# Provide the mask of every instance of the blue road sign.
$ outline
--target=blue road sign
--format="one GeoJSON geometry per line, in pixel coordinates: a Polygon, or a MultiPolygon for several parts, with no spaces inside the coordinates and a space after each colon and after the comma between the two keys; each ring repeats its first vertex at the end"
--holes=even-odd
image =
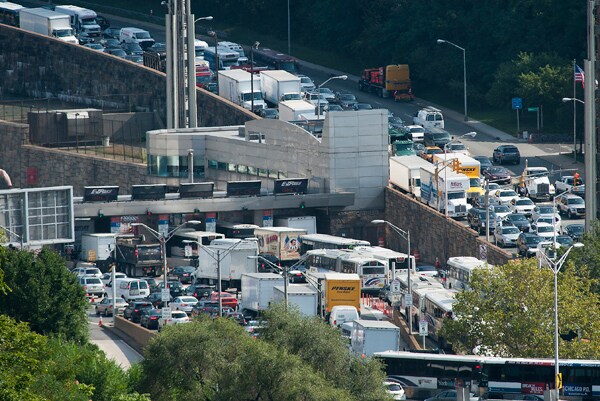
{"type": "Polygon", "coordinates": [[[512,109],[516,110],[517,109],[522,109],[523,107],[522,98],[518,97],[514,97],[513,99],[512,97],[512,109]]]}

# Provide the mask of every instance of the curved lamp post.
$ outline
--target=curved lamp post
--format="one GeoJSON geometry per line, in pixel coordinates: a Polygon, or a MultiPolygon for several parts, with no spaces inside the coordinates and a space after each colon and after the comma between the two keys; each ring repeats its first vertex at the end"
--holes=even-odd
{"type": "Polygon", "coordinates": [[[441,39],[437,39],[437,43],[440,44],[446,43],[459,49],[463,52],[463,69],[464,103],[464,121],[468,121],[467,110],[467,86],[466,63],[466,49],[453,43],[449,41],[441,39]]]}

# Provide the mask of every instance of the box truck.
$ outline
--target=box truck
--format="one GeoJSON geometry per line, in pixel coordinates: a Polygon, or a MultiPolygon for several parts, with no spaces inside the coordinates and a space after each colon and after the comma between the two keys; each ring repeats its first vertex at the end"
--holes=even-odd
{"type": "Polygon", "coordinates": [[[399,351],[399,345],[400,334],[399,327],[388,321],[360,320],[354,320],[351,336],[351,349],[356,355],[363,356],[370,356],[377,352],[390,351],[399,351]]]}
{"type": "Polygon", "coordinates": [[[329,314],[334,306],[352,306],[360,311],[361,284],[361,280],[358,274],[334,273],[325,273],[321,285],[321,306],[326,314],[329,314]]]}
{"type": "Polygon", "coordinates": [[[40,8],[24,8],[19,11],[20,28],[33,32],[48,36],[53,37],[68,43],[78,44],[78,41],[74,35],[70,24],[69,15],[59,13],[48,9],[40,8]]]}
{"type": "MultiPolygon", "coordinates": [[[[288,306],[295,306],[300,312],[300,313],[306,316],[317,316],[318,300],[318,295],[316,290],[308,284],[289,284],[287,289],[288,301],[288,306]]],[[[274,302],[284,302],[285,298],[285,286],[276,286],[274,289],[274,302]]]]}
{"type": "Polygon", "coordinates": [[[113,262],[113,258],[116,244],[116,236],[112,233],[92,233],[90,234],[82,234],[81,239],[81,251],[79,257],[79,259],[83,261],[96,263],[96,266],[104,272],[108,271],[109,264],[113,262]]]}
{"type": "Polygon", "coordinates": [[[216,285],[218,278],[218,267],[221,272],[222,288],[234,287],[241,290],[241,279],[243,274],[257,273],[257,264],[258,246],[256,241],[252,241],[228,238],[212,240],[211,245],[198,248],[197,270],[192,274],[192,281],[198,281],[203,284],[216,285]]]}
{"type": "Polygon", "coordinates": [[[309,102],[304,100],[289,100],[280,102],[278,106],[279,114],[279,119],[282,121],[294,121],[303,120],[302,115],[316,116],[316,106],[309,102]]]}
{"type": "Polygon", "coordinates": [[[258,76],[241,69],[233,69],[219,72],[218,77],[219,96],[245,108],[245,109],[250,110],[252,106],[252,97],[254,97],[254,110],[264,109],[266,106],[261,94],[261,82],[258,76]],[[254,81],[252,85],[251,79],[254,81]]]}
{"type": "Polygon", "coordinates": [[[264,70],[260,74],[261,87],[264,99],[274,107],[278,105],[283,95],[290,94],[300,94],[301,90],[299,77],[283,70],[264,70]]]}
{"type": "Polygon", "coordinates": [[[56,12],[69,15],[70,19],[70,24],[76,33],[84,33],[92,37],[96,36],[100,36],[101,30],[96,20],[97,15],[95,11],[77,6],[73,5],[60,5],[55,7],[56,12]]]}
{"type": "Polygon", "coordinates": [[[470,186],[467,192],[467,199],[473,199],[477,198],[481,195],[485,195],[485,191],[481,184],[481,170],[479,161],[471,157],[461,153],[441,153],[433,155],[433,164],[442,163],[451,167],[454,172],[466,175],[470,180],[470,186]]]}
{"type": "Polygon", "coordinates": [[[317,234],[316,223],[316,216],[298,216],[296,217],[276,218],[275,222],[277,226],[284,227],[294,228],[306,230],[307,234],[317,234]]]}
{"type": "Polygon", "coordinates": [[[255,236],[258,240],[259,253],[274,256],[284,265],[290,265],[300,259],[300,236],[307,234],[307,230],[285,227],[262,227],[255,230],[255,236]]]}
{"type": "Polygon", "coordinates": [[[466,217],[468,210],[470,206],[467,202],[467,191],[470,187],[470,180],[466,175],[456,173],[449,167],[434,168],[434,171],[428,168],[421,167],[421,193],[420,200],[435,209],[443,213],[446,211],[446,203],[447,205],[447,216],[454,218],[459,218],[466,217]]]}
{"type": "Polygon", "coordinates": [[[394,156],[390,158],[390,170],[389,182],[391,187],[398,189],[419,199],[421,192],[421,167],[428,168],[434,167],[431,163],[416,155],[408,155],[406,156],[394,156]]]}
{"type": "Polygon", "coordinates": [[[268,308],[271,303],[274,302],[274,288],[277,286],[284,286],[284,280],[282,276],[274,273],[250,273],[242,275],[241,281],[242,293],[242,308],[243,312],[254,314],[257,314],[268,308]]]}

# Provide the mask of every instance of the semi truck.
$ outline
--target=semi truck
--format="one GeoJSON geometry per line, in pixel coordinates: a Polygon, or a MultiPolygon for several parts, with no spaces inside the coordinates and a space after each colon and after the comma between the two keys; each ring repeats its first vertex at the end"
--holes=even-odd
{"type": "MultiPolygon", "coordinates": [[[[317,316],[318,300],[318,295],[316,290],[308,284],[289,284],[287,289],[288,305],[296,307],[300,312],[302,314],[306,316],[317,316]]],[[[274,302],[284,302],[285,296],[285,288],[282,286],[276,286],[274,289],[274,302]]]]}
{"type": "Polygon", "coordinates": [[[305,115],[316,116],[316,107],[311,103],[307,101],[303,100],[290,100],[279,102],[278,106],[279,114],[279,119],[282,121],[297,121],[302,120],[302,116],[305,115]]]}
{"type": "Polygon", "coordinates": [[[258,250],[257,241],[253,241],[238,239],[229,238],[212,240],[211,245],[198,248],[197,270],[192,274],[192,280],[197,281],[203,284],[216,285],[218,278],[218,270],[220,269],[222,284],[222,288],[234,288],[241,289],[241,280],[243,274],[257,273],[257,260],[258,250]]]}
{"type": "Polygon", "coordinates": [[[300,85],[300,78],[297,76],[283,70],[268,70],[260,72],[261,87],[264,99],[275,108],[278,105],[284,95],[295,94],[300,95],[301,90],[300,85]]]}
{"type": "Polygon", "coordinates": [[[287,227],[262,227],[255,230],[255,236],[258,240],[258,245],[259,253],[274,256],[284,265],[290,265],[300,259],[300,236],[307,234],[307,230],[287,227]]]}
{"type": "Polygon", "coordinates": [[[371,93],[374,93],[383,98],[388,98],[391,94],[396,101],[410,101],[414,100],[411,83],[409,66],[405,64],[399,65],[389,65],[384,67],[372,68],[363,70],[361,78],[359,80],[359,90],[371,93]]]}
{"type": "Polygon", "coordinates": [[[261,94],[261,83],[260,78],[242,69],[233,69],[231,70],[223,71],[218,74],[218,87],[220,96],[234,103],[243,107],[249,111],[252,107],[252,98],[254,98],[253,104],[255,110],[264,109],[266,106],[261,94]]]}
{"type": "Polygon", "coordinates": [[[353,320],[353,326],[351,336],[351,348],[353,353],[359,356],[370,356],[377,352],[390,351],[399,351],[400,343],[399,345],[400,334],[399,327],[388,321],[362,320],[353,320]]]}
{"type": "Polygon", "coordinates": [[[546,201],[551,199],[555,196],[556,192],[555,186],[549,182],[549,170],[545,167],[529,167],[527,161],[525,167],[522,173],[519,177],[515,178],[513,182],[515,191],[519,193],[522,193],[534,200],[541,201],[546,201]]]}
{"type": "Polygon", "coordinates": [[[480,179],[481,173],[480,162],[477,160],[461,153],[442,153],[438,154],[435,154],[433,158],[433,164],[442,163],[451,167],[454,172],[463,174],[470,178],[470,186],[467,192],[467,196],[468,200],[475,199],[484,194],[485,192],[480,179]]]}
{"type": "Polygon", "coordinates": [[[70,25],[76,33],[84,33],[92,37],[100,36],[101,32],[100,26],[96,21],[97,13],[92,10],[72,5],[61,5],[55,7],[55,11],[59,13],[68,15],[70,18],[70,25]]]}
{"type": "Polygon", "coordinates": [[[316,216],[298,216],[296,217],[292,217],[278,218],[274,221],[276,225],[282,227],[287,227],[306,230],[307,234],[317,234],[316,223],[316,216]]]}
{"type": "Polygon", "coordinates": [[[284,280],[281,275],[273,273],[250,273],[242,275],[241,279],[242,295],[242,310],[244,314],[249,313],[256,315],[267,309],[274,300],[274,287],[284,285],[284,280]]]}
{"type": "Polygon", "coordinates": [[[421,192],[421,167],[433,169],[433,165],[419,156],[413,155],[408,156],[394,156],[390,158],[390,170],[389,183],[391,187],[398,189],[419,199],[421,192]]]}
{"type": "Polygon", "coordinates": [[[470,187],[470,183],[469,179],[466,175],[457,173],[451,170],[450,167],[444,167],[431,169],[421,167],[421,192],[420,201],[443,213],[446,212],[449,217],[456,218],[461,218],[466,217],[470,205],[467,202],[466,192],[470,187]]]}
{"type": "Polygon", "coordinates": [[[78,41],[74,35],[70,23],[69,15],[64,14],[43,8],[24,8],[19,11],[19,20],[20,28],[33,32],[55,38],[68,43],[78,44],[78,41]]]}
{"type": "Polygon", "coordinates": [[[156,277],[162,273],[163,265],[163,259],[165,256],[162,251],[162,247],[160,243],[150,243],[145,241],[143,235],[130,238],[118,238],[116,242],[116,255],[117,265],[121,271],[130,277],[138,277],[145,276],[156,277]]]}
{"type": "Polygon", "coordinates": [[[104,272],[108,271],[109,266],[113,261],[113,256],[116,244],[116,236],[112,233],[90,233],[81,235],[81,251],[79,255],[79,259],[86,262],[93,262],[104,272]]]}

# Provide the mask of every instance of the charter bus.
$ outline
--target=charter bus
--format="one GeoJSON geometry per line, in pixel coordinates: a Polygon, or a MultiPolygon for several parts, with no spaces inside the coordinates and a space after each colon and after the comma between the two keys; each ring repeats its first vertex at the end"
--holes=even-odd
{"type": "Polygon", "coordinates": [[[293,57],[268,48],[260,48],[253,51],[253,56],[256,63],[266,65],[271,68],[278,70],[284,70],[293,74],[298,73],[299,67],[299,63],[297,59],[293,57]]]}
{"type": "MultiPolygon", "coordinates": [[[[386,351],[378,353],[374,356],[384,363],[388,380],[401,384],[405,391],[407,399],[424,399],[447,389],[453,389],[458,385],[463,385],[477,395],[488,393],[489,398],[510,398],[502,395],[533,394],[542,396],[545,390],[554,388],[554,359],[548,359],[487,357],[471,355],[452,355],[386,351]]],[[[560,394],[569,400],[578,401],[598,400],[600,396],[600,360],[559,360],[559,368],[563,378],[563,388],[560,394]]]]}
{"type": "Polygon", "coordinates": [[[19,10],[23,9],[24,7],[18,4],[7,2],[0,2],[0,23],[1,23],[17,27],[19,27],[19,10]]]}
{"type": "Polygon", "coordinates": [[[185,257],[186,246],[191,251],[191,255],[186,257],[189,259],[193,259],[198,257],[198,246],[195,242],[205,245],[210,245],[213,240],[226,238],[223,234],[213,232],[197,231],[190,229],[178,229],[176,232],[167,243],[168,255],[172,257],[185,257]],[[194,241],[192,244],[184,241],[194,241]]]}
{"type": "Polygon", "coordinates": [[[385,286],[387,274],[387,266],[380,261],[374,258],[361,255],[348,250],[319,249],[317,250],[308,251],[306,255],[307,266],[311,272],[322,273],[327,271],[331,271],[340,273],[357,274],[361,280],[361,291],[367,293],[378,294],[381,289],[385,286]]]}
{"type": "Polygon", "coordinates": [[[223,234],[227,238],[234,238],[243,239],[250,238],[254,237],[254,230],[261,227],[253,224],[239,224],[223,221],[218,220],[216,224],[216,232],[223,234]]]}
{"type": "Polygon", "coordinates": [[[370,246],[370,242],[363,240],[358,240],[344,237],[340,237],[326,234],[307,234],[300,236],[301,240],[300,252],[302,255],[311,250],[318,249],[352,249],[358,246],[370,246]]]}
{"type": "Polygon", "coordinates": [[[215,46],[204,48],[204,60],[208,61],[212,71],[216,71],[216,61],[217,55],[219,60],[219,70],[227,70],[231,68],[239,65],[238,61],[239,57],[238,53],[230,50],[227,48],[219,47],[215,50],[215,46]]]}
{"type": "Polygon", "coordinates": [[[481,268],[491,268],[491,265],[474,257],[464,256],[457,257],[452,257],[447,260],[447,285],[449,289],[468,289],[470,288],[468,284],[472,275],[473,270],[481,268]]]}
{"type": "MultiPolygon", "coordinates": [[[[394,265],[396,271],[401,270],[407,271],[408,267],[408,263],[407,254],[399,252],[397,252],[387,248],[376,246],[361,246],[353,248],[355,251],[365,255],[368,255],[383,261],[387,264],[389,274],[393,271],[394,265]]],[[[416,264],[414,256],[410,256],[411,266],[411,270],[414,270],[416,264]]]]}
{"type": "Polygon", "coordinates": [[[445,321],[453,318],[453,306],[455,302],[455,298],[457,291],[453,290],[442,289],[436,290],[428,291],[421,300],[421,304],[422,316],[428,324],[428,334],[431,339],[438,343],[438,348],[445,350],[451,350],[451,347],[439,333],[445,321]]]}

